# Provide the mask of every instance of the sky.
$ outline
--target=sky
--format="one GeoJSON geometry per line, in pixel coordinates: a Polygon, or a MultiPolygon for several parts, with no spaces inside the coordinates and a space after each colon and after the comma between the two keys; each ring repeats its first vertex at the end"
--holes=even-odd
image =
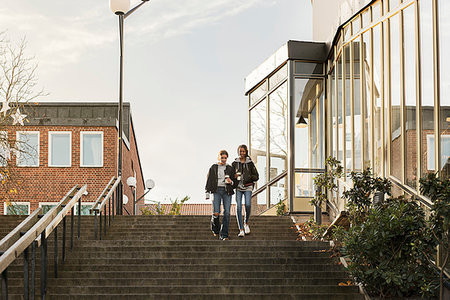
{"type": "MultiPolygon", "coordinates": [[[[312,14],[310,0],[151,0],[125,20],[124,81],[124,101],[130,102],[144,178],[154,180],[156,186],[145,198],[160,201],[167,201],[190,196],[190,203],[206,203],[204,189],[208,168],[217,161],[218,150],[225,149],[230,153],[229,164],[237,156],[236,149],[239,144],[247,144],[248,101],[244,94],[244,78],[288,40],[312,40],[312,14]]],[[[0,31],[5,31],[9,40],[14,43],[25,37],[27,44],[27,54],[34,56],[38,65],[39,84],[49,95],[37,101],[64,102],[68,101],[109,102],[118,101],[119,56],[118,19],[109,9],[109,1],[88,0],[66,1],[49,0],[43,1],[6,0],[0,8],[0,31]]],[[[131,0],[132,7],[141,1],[131,0]]]]}

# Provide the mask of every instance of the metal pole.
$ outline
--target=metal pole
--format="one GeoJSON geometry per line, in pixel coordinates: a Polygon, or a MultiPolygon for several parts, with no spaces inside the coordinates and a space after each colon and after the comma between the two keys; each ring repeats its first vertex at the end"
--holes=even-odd
{"type": "Polygon", "coordinates": [[[32,251],[31,270],[31,300],[34,300],[35,298],[35,284],[36,260],[36,248],[37,242],[35,241],[33,241],[32,246],[32,251]]]}
{"type": "MultiPolygon", "coordinates": [[[[27,247],[24,251],[24,298],[25,300],[29,299],[29,248],[27,247]]],[[[22,232],[21,231],[21,236],[22,236],[26,233],[22,232]]]]}
{"type": "Polygon", "coordinates": [[[99,238],[101,241],[102,237],[102,211],[100,211],[99,214],[99,238]]]}
{"type": "Polygon", "coordinates": [[[66,259],[65,250],[66,233],[66,217],[64,217],[63,220],[63,229],[62,246],[62,259],[63,265],[66,259]]]}
{"type": "Polygon", "coordinates": [[[115,194],[114,192],[111,196],[112,206],[112,218],[114,221],[115,206],[115,202],[116,196],[115,198],[115,194]]]}
{"type": "Polygon", "coordinates": [[[109,227],[111,224],[111,197],[109,197],[108,202],[108,206],[109,206],[108,210],[109,220],[109,227]]]}
{"type": "MultiPolygon", "coordinates": [[[[123,53],[124,45],[123,37],[124,33],[123,29],[124,25],[124,13],[118,13],[119,19],[119,29],[120,51],[120,59],[119,92],[119,98],[118,119],[119,117],[118,124],[118,168],[118,177],[122,175],[122,147],[123,117],[123,53]]],[[[122,183],[120,182],[118,186],[119,198],[120,204],[119,206],[120,210],[120,214],[122,214],[122,183]]]]}
{"type": "Polygon", "coordinates": [[[45,229],[41,234],[41,279],[40,277],[41,283],[41,299],[43,300],[45,299],[46,289],[46,253],[47,249],[46,244],[45,229]]]}
{"type": "MultiPolygon", "coordinates": [[[[0,274],[1,276],[1,281],[2,299],[4,300],[8,300],[8,278],[7,269],[6,269],[0,274]]],[[[2,251],[0,251],[0,256],[4,254],[4,252],[2,251]]]]}
{"type": "Polygon", "coordinates": [[[73,241],[74,229],[73,231],[74,225],[74,208],[72,205],[71,212],[71,233],[70,248],[72,251],[73,247],[73,241]]]}
{"type": "Polygon", "coordinates": [[[57,226],[54,230],[54,277],[57,278],[58,262],[58,243],[57,236],[58,238],[57,230],[57,226]]]}
{"type": "Polygon", "coordinates": [[[96,208],[95,210],[94,223],[94,238],[97,239],[97,227],[98,219],[97,219],[98,217],[97,216],[98,212],[96,208]]]}
{"type": "Polygon", "coordinates": [[[106,205],[104,208],[104,229],[103,227],[104,231],[104,237],[106,234],[106,230],[107,220],[106,205]]]}
{"type": "Polygon", "coordinates": [[[81,218],[81,196],[78,200],[78,230],[77,228],[78,232],[78,239],[80,239],[80,234],[81,218]]]}

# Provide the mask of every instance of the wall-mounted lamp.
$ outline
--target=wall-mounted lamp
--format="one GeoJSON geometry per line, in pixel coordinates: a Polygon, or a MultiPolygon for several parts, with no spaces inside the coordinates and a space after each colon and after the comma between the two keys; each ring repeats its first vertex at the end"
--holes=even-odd
{"type": "Polygon", "coordinates": [[[299,118],[297,124],[296,122],[296,127],[299,128],[305,128],[307,127],[307,123],[305,119],[304,120],[303,116],[299,116],[301,117],[299,118]]]}

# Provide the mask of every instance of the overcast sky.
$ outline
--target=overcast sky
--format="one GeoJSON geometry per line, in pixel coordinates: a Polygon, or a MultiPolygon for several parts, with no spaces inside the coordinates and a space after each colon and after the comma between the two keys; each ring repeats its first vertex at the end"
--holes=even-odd
{"type": "MultiPolygon", "coordinates": [[[[180,198],[187,195],[191,197],[191,202],[203,202],[206,174],[211,164],[215,162],[220,148],[230,152],[230,163],[236,156],[236,146],[247,141],[247,99],[244,95],[244,78],[256,67],[288,40],[311,40],[311,3],[307,0],[151,0],[125,21],[125,55],[124,100],[130,102],[144,176],[155,181],[156,185],[147,198],[159,200],[180,198]]],[[[106,101],[111,102],[118,101],[118,18],[109,10],[109,0],[45,1],[5,0],[0,8],[0,31],[6,30],[10,40],[14,42],[25,36],[28,42],[28,54],[34,55],[39,65],[38,71],[39,83],[50,95],[38,101],[106,101]]],[[[132,5],[140,1],[131,1],[132,5]]]]}

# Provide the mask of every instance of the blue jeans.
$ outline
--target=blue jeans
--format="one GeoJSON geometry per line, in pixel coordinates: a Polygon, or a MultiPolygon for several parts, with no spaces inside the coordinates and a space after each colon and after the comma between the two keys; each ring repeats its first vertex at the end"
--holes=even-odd
{"type": "MultiPolygon", "coordinates": [[[[225,188],[223,187],[218,187],[216,192],[214,193],[213,206],[213,213],[218,213],[220,216],[220,206],[223,201],[223,218],[222,225],[220,231],[220,237],[224,238],[228,238],[228,232],[230,216],[231,200],[231,195],[228,195],[225,188]]],[[[213,218],[216,218],[216,216],[213,215],[213,218]]],[[[220,217],[218,216],[217,216],[218,219],[220,217]]]]}
{"type": "Polygon", "coordinates": [[[236,214],[238,225],[240,230],[243,230],[243,226],[242,209],[242,196],[244,196],[245,200],[245,223],[248,223],[251,211],[251,199],[252,191],[242,191],[236,190],[236,214]]]}

